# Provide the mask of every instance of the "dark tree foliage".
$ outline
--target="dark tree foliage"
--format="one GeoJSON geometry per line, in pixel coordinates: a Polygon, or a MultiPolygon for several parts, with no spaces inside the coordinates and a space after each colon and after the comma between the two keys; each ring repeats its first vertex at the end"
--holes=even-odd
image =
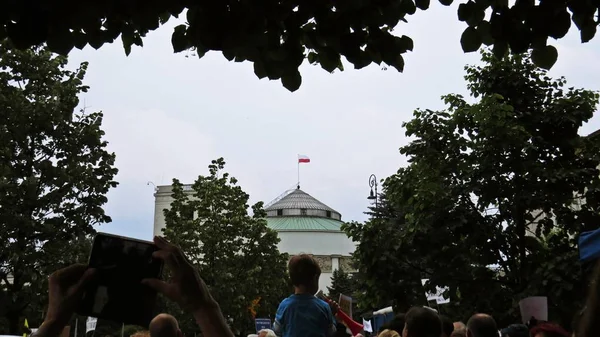
{"type": "Polygon", "coordinates": [[[5,40],[0,42],[0,241],[3,245],[0,251],[0,316],[6,319],[9,334],[19,334],[25,313],[34,320],[42,316],[43,310],[41,301],[47,297],[47,276],[54,270],[77,261],[83,262],[88,249],[90,236],[95,232],[93,226],[111,221],[102,208],[107,201],[106,193],[118,184],[112,180],[118,171],[114,166],[115,155],[106,150],[107,143],[103,138],[101,113],[74,112],[79,102],[78,96],[89,88],[82,83],[88,63],[83,63],[74,71],[66,70],[67,57],[55,55],[45,48],[38,47],[28,50],[16,50],[5,40]]]}
{"type": "Polygon", "coordinates": [[[361,289],[355,295],[358,306],[363,311],[380,309],[392,305],[397,312],[406,312],[413,304],[425,305],[426,301],[420,281],[422,277],[422,269],[419,258],[412,253],[413,249],[411,245],[402,242],[400,234],[405,223],[404,216],[387,200],[385,191],[380,194],[377,207],[372,206],[367,213],[372,217],[365,223],[352,222],[344,224],[343,229],[353,241],[357,242],[357,246],[353,256],[355,266],[359,272],[355,275],[354,280],[356,289],[361,289]]]}
{"type": "Polygon", "coordinates": [[[336,301],[338,301],[341,294],[352,297],[352,315],[354,320],[361,323],[361,313],[366,311],[358,306],[357,297],[360,297],[360,289],[357,281],[359,277],[358,273],[347,273],[342,268],[334,270],[332,277],[332,283],[331,287],[327,287],[328,292],[327,296],[336,301]]]}
{"type": "MultiPolygon", "coordinates": [[[[46,42],[51,50],[66,55],[73,47],[81,49],[88,45],[96,49],[120,37],[128,56],[132,45],[142,46],[147,33],[156,29],[173,17],[185,13],[187,22],[176,27],[172,35],[172,43],[175,53],[193,48],[201,58],[208,51],[220,51],[227,60],[238,62],[249,61],[253,63],[255,73],[259,78],[280,79],[285,87],[294,92],[301,84],[301,76],[298,69],[305,59],[329,72],[342,68],[342,56],[358,70],[372,63],[384,63],[403,72],[404,62],[402,55],[413,48],[412,38],[391,31],[402,21],[406,23],[408,16],[429,8],[431,0],[314,0],[218,1],[208,2],[184,0],[151,0],[63,1],[50,2],[5,1],[0,6],[0,39],[9,37],[18,48],[25,48],[46,42]]],[[[557,59],[557,50],[547,43],[548,38],[560,39],[566,35],[573,22],[580,32],[582,42],[587,42],[594,37],[597,27],[596,15],[600,2],[584,0],[560,1],[518,0],[510,5],[508,0],[463,0],[458,9],[457,18],[468,25],[459,40],[465,53],[475,51],[483,44],[491,46],[498,57],[508,52],[521,53],[533,47],[532,60],[540,66],[550,68],[557,59]]],[[[439,0],[442,5],[449,6],[454,0],[439,0]]]]}
{"type": "MultiPolygon", "coordinates": [[[[288,295],[289,288],[287,282],[287,254],[279,252],[277,245],[279,239],[275,231],[267,227],[266,214],[260,202],[252,206],[252,216],[248,212],[248,196],[237,183],[237,179],[224,172],[225,161],[221,158],[209,164],[209,176],[199,176],[192,186],[192,193],[184,191],[183,186],[176,178],[173,182],[173,201],[169,209],[164,210],[166,226],[163,230],[165,237],[182,248],[191,262],[195,264],[234,331],[247,334],[254,329],[253,317],[250,309],[252,302],[260,298],[256,311],[258,317],[268,317],[274,314],[281,300],[288,295]]],[[[198,329],[190,316],[183,313],[168,301],[165,306],[168,310],[184,323],[184,332],[193,334],[198,329]]]]}
{"type": "Polygon", "coordinates": [[[467,317],[475,311],[492,313],[503,325],[519,319],[518,300],[533,295],[548,296],[550,318],[568,327],[574,314],[579,308],[585,287],[577,252],[577,238],[580,231],[598,228],[600,221],[600,147],[597,138],[578,136],[580,126],[592,117],[598,102],[598,93],[583,89],[565,88],[565,78],[552,79],[526,55],[510,57],[499,61],[487,52],[483,52],[483,66],[466,67],[468,88],[477,102],[470,104],[457,94],[443,97],[449,108],[443,111],[416,110],[413,120],[405,124],[407,135],[415,139],[400,151],[409,157],[409,164],[385,182],[386,195],[395,208],[404,213],[405,224],[396,236],[397,246],[409,245],[424,267],[432,286],[448,286],[452,304],[446,307],[456,316],[467,317]]]}

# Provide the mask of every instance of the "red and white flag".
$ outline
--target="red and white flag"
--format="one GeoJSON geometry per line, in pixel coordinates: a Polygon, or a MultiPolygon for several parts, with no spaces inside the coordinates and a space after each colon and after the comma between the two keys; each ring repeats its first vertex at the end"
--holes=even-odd
{"type": "Polygon", "coordinates": [[[308,156],[304,155],[298,155],[298,163],[310,163],[310,158],[308,156]]]}

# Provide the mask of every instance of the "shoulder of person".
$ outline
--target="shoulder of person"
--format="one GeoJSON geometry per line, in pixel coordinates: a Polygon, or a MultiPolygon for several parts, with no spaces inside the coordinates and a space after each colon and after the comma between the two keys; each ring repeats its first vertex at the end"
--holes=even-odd
{"type": "Polygon", "coordinates": [[[279,305],[280,308],[288,306],[292,301],[293,303],[293,299],[290,295],[290,297],[288,297],[282,300],[279,305]]]}

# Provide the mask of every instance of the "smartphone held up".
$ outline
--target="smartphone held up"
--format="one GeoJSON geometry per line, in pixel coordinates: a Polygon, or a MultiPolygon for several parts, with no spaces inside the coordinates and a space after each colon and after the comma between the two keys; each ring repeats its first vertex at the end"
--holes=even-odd
{"type": "Polygon", "coordinates": [[[141,282],[145,278],[160,278],[164,263],[151,255],[159,249],[154,243],[135,239],[102,233],[98,233],[94,240],[88,264],[89,268],[95,268],[97,272],[94,281],[87,286],[77,314],[99,318],[127,324],[147,326],[156,313],[156,303],[157,295],[155,291],[141,282]]]}

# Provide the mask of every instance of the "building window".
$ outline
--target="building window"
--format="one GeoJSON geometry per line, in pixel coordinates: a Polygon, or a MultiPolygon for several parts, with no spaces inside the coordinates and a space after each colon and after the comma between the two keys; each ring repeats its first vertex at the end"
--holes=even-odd
{"type": "Polygon", "coordinates": [[[326,217],[331,218],[331,214],[332,216],[331,212],[332,211],[326,211],[326,217]]]}
{"type": "Polygon", "coordinates": [[[277,212],[277,216],[283,216],[283,210],[282,209],[278,209],[277,212]]]}
{"type": "Polygon", "coordinates": [[[300,214],[303,215],[307,215],[307,209],[303,208],[301,209],[300,210],[300,214]]]}

